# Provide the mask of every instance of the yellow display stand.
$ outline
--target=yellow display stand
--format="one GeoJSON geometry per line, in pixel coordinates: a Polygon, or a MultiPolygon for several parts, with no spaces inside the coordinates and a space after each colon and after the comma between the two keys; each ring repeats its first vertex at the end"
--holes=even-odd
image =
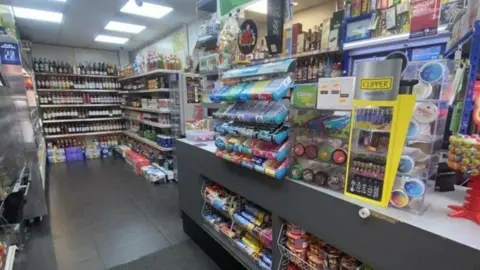
{"type": "Polygon", "coordinates": [[[347,164],[346,184],[344,190],[344,195],[387,208],[397,172],[409,125],[415,104],[415,97],[411,95],[399,95],[395,101],[382,101],[354,100],[352,111],[349,145],[349,158],[347,164]]]}

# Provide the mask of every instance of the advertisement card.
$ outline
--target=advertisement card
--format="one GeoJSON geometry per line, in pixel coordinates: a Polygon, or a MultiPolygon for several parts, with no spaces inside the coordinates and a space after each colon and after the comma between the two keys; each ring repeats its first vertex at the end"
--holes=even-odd
{"type": "Polygon", "coordinates": [[[411,0],[411,15],[410,34],[410,38],[415,38],[433,35],[437,34],[438,27],[440,16],[441,4],[441,0],[411,0]]]}

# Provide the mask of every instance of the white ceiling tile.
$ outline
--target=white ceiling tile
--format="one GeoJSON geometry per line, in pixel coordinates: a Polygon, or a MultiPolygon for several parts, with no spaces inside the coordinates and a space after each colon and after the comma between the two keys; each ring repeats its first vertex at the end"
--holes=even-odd
{"type": "Polygon", "coordinates": [[[192,21],[197,17],[196,8],[196,0],[147,0],[147,2],[154,3],[174,8],[174,10],[166,16],[158,20],[149,18],[121,13],[120,9],[128,0],[69,0],[65,3],[49,0],[5,0],[11,5],[55,11],[64,13],[63,24],[42,23],[37,21],[23,20],[18,19],[19,30],[22,36],[27,38],[34,42],[78,47],[113,50],[121,48],[129,51],[138,49],[145,44],[152,43],[176,28],[181,27],[182,24],[192,21]],[[103,29],[110,20],[145,25],[146,29],[137,35],[110,31],[103,29]],[[121,46],[113,44],[98,43],[93,40],[99,34],[111,35],[131,38],[128,42],[121,46]]]}

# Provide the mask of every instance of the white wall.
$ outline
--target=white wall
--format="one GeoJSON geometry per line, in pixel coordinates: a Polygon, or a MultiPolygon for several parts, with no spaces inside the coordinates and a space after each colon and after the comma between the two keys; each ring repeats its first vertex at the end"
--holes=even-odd
{"type": "Polygon", "coordinates": [[[334,11],[335,13],[336,3],[335,1],[331,1],[326,3],[306,9],[302,11],[294,13],[292,22],[293,24],[298,23],[302,23],[302,30],[306,33],[309,29],[313,30],[315,25],[319,25],[325,19],[332,18],[334,11]]]}
{"type": "MultiPolygon", "coordinates": [[[[185,63],[185,57],[188,51],[186,27],[182,27],[177,30],[166,36],[160,40],[146,47],[141,49],[136,53],[134,53],[133,57],[146,55],[150,51],[152,51],[168,55],[176,55],[180,60],[182,64],[182,69],[185,63]]],[[[132,63],[136,58],[132,59],[132,63]]]]}
{"type": "MultiPolygon", "coordinates": [[[[32,44],[32,53],[33,57],[40,57],[55,60],[75,62],[102,62],[114,64],[118,66],[120,65],[119,56],[116,51],[98,50],[67,47],[50,45],[40,44],[32,44]]],[[[127,55],[127,62],[129,62],[128,59],[128,52],[127,55]]]]}

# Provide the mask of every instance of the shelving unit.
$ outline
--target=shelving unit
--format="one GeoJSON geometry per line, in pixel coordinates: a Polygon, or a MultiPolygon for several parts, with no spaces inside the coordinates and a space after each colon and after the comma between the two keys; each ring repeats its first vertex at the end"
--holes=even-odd
{"type": "Polygon", "coordinates": [[[7,257],[6,257],[4,266],[3,270],[13,270],[14,268],[15,255],[18,248],[16,245],[12,245],[7,248],[7,257]]]}
{"type": "Polygon", "coordinates": [[[470,30],[456,42],[448,48],[444,55],[446,58],[450,58],[454,56],[455,52],[464,50],[464,48],[469,48],[469,63],[470,67],[468,75],[467,86],[463,100],[457,100],[456,103],[461,103],[461,116],[458,133],[463,134],[469,134],[469,129],[471,121],[471,116],[474,109],[474,102],[473,98],[475,90],[475,83],[477,80],[477,75],[479,70],[480,60],[480,21],[475,21],[472,29],[470,30]]]}
{"type": "MultiPolygon", "coordinates": [[[[131,80],[137,80],[144,79],[144,85],[147,85],[146,80],[158,78],[161,81],[158,77],[163,77],[164,86],[158,80],[155,87],[163,87],[154,89],[124,90],[118,92],[124,97],[124,103],[121,107],[124,111],[124,119],[134,122],[127,123],[127,130],[123,134],[137,141],[145,144],[157,150],[168,152],[175,152],[175,147],[170,148],[161,146],[154,141],[149,140],[138,135],[130,130],[137,130],[139,126],[131,127],[136,122],[144,124],[154,128],[162,129],[161,131],[153,129],[157,136],[166,134],[168,137],[177,138],[184,133],[184,126],[183,95],[185,83],[184,84],[185,77],[181,71],[175,70],[158,69],[141,74],[123,77],[118,80],[125,83],[131,80]],[[162,99],[169,99],[168,108],[162,108],[155,104],[142,107],[127,106],[128,102],[126,100],[130,98],[134,98],[138,99],[139,97],[149,99],[152,97],[162,99]],[[169,124],[163,124],[139,118],[143,118],[143,113],[147,113],[158,114],[157,118],[162,118],[162,121],[168,119],[169,124]],[[158,109],[152,108],[157,107],[158,109]]],[[[176,158],[173,154],[174,163],[174,179],[177,179],[176,162],[176,158]]]]}
{"type": "Polygon", "coordinates": [[[164,92],[166,93],[171,91],[173,89],[165,88],[162,88],[158,89],[151,89],[135,90],[123,91],[119,91],[119,94],[129,94],[146,93],[153,93],[164,92]]]}
{"type": "Polygon", "coordinates": [[[105,93],[117,93],[120,91],[118,90],[100,89],[37,89],[37,92],[86,92],[105,93]]]}
{"type": "Polygon", "coordinates": [[[67,119],[49,120],[44,120],[41,122],[46,123],[59,123],[78,122],[83,122],[100,121],[119,120],[123,119],[123,117],[104,117],[102,118],[90,118],[72,119],[67,119]]]}
{"type": "Polygon", "coordinates": [[[141,108],[128,106],[121,106],[122,109],[129,110],[145,112],[156,113],[160,113],[158,114],[165,113],[169,113],[172,111],[169,109],[162,109],[158,110],[152,109],[141,108]]]}
{"type": "Polygon", "coordinates": [[[139,78],[144,77],[151,75],[158,74],[177,74],[182,72],[178,70],[159,69],[155,69],[157,70],[150,71],[142,74],[138,74],[129,76],[121,77],[118,80],[118,81],[122,81],[139,78]]]}
{"type": "Polygon", "coordinates": [[[135,139],[140,142],[144,143],[158,150],[163,151],[171,151],[174,149],[172,148],[165,148],[157,144],[157,143],[142,137],[132,132],[128,131],[123,131],[123,134],[135,139]]]}
{"type": "Polygon", "coordinates": [[[106,107],[117,106],[121,106],[121,104],[43,104],[38,106],[41,108],[56,108],[73,107],[106,107]]]}
{"type": "Polygon", "coordinates": [[[121,129],[117,131],[108,131],[96,132],[78,133],[63,134],[55,135],[47,135],[46,134],[45,139],[51,139],[64,138],[75,137],[88,136],[105,135],[122,133],[121,129]]]}
{"type": "Polygon", "coordinates": [[[44,76],[52,76],[71,77],[75,77],[94,78],[104,78],[117,79],[118,77],[119,76],[101,75],[97,75],[79,74],[56,73],[38,72],[35,72],[35,75],[44,76]]]}
{"type": "Polygon", "coordinates": [[[128,117],[124,116],[123,119],[131,120],[133,121],[137,121],[144,124],[154,127],[161,128],[169,128],[173,126],[169,124],[162,124],[146,120],[138,119],[132,117],[128,117]]]}
{"type": "Polygon", "coordinates": [[[294,54],[289,56],[284,56],[268,58],[260,60],[252,60],[251,65],[263,64],[282,60],[291,59],[295,59],[299,58],[315,56],[327,53],[337,53],[340,51],[328,48],[323,48],[323,49],[294,54]]]}

